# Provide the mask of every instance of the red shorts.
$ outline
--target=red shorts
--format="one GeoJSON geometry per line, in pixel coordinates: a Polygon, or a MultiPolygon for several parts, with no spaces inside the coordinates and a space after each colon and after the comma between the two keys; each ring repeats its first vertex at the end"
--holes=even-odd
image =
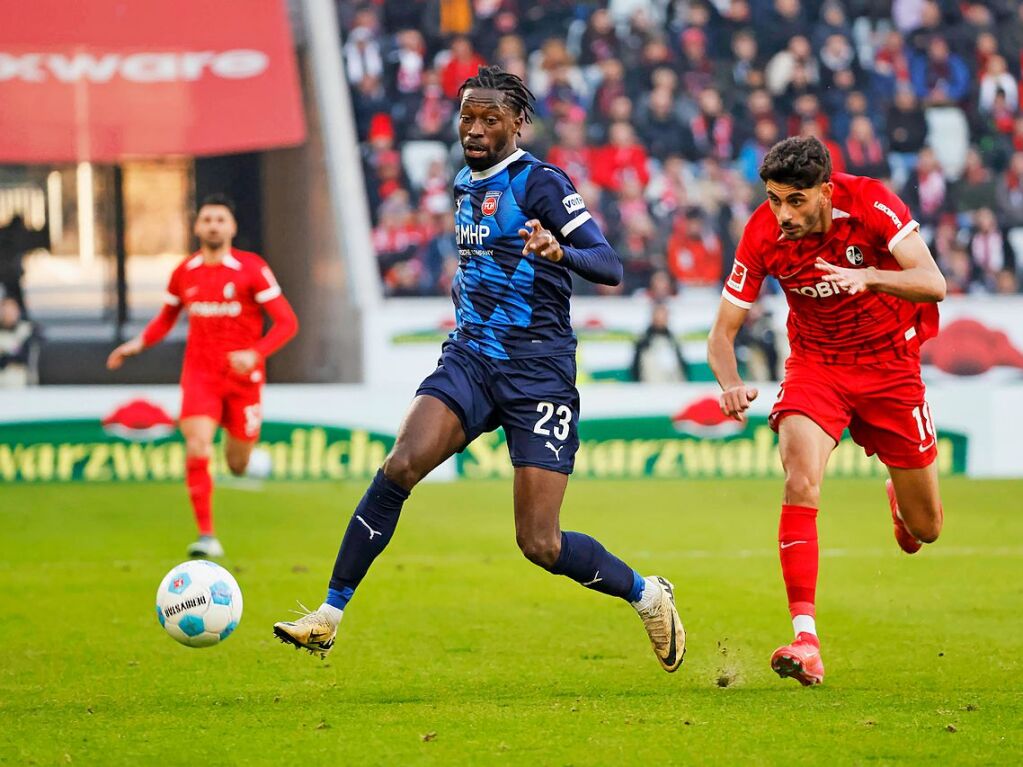
{"type": "Polygon", "coordinates": [[[787,415],[800,414],[810,418],[838,443],[846,427],[855,442],[863,447],[868,455],[876,454],[886,466],[907,469],[923,468],[931,464],[937,456],[936,433],[921,378],[919,357],[915,355],[878,364],[834,365],[793,357],[787,359],[785,378],[769,419],[770,426],[777,431],[779,422],[787,415]]]}
{"type": "Polygon", "coordinates": [[[182,401],[180,417],[207,416],[217,421],[231,436],[244,441],[254,441],[258,439],[262,423],[261,394],[262,386],[234,378],[182,377],[182,401]]]}

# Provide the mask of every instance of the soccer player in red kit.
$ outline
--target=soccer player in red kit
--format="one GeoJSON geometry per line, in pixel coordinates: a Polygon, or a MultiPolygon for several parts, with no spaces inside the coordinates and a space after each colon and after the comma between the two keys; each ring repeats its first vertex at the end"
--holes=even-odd
{"type": "Polygon", "coordinates": [[[223,548],[215,535],[211,507],[212,482],[209,472],[209,462],[218,425],[226,429],[225,451],[229,470],[236,475],[244,474],[261,429],[261,392],[265,377],[265,359],[294,337],[299,323],[268,265],[258,255],[232,248],[231,244],[237,230],[233,204],[224,196],[212,195],[199,206],[194,231],[201,249],[178,265],[171,276],[162,309],[141,334],[116,348],[107,359],[108,369],[117,370],[126,357],[133,356],[163,339],[174,325],[182,309],[188,311],[189,327],[181,379],[182,397],[180,428],[186,443],[186,482],[200,538],[187,549],[190,556],[210,557],[223,556],[223,548]],[[273,320],[269,331],[263,336],[264,312],[273,320]]]}
{"type": "Polygon", "coordinates": [[[935,432],[920,373],[920,344],[937,331],[937,303],[945,296],[945,283],[905,203],[875,179],[832,173],[829,152],[815,137],[796,137],[779,142],[767,153],[760,170],[769,197],[753,214],[745,228],[708,343],[709,362],[723,391],[719,401],[725,414],[740,421],[758,391],[740,380],[733,342],[767,275],[776,277],[789,303],[788,328],[791,349],[781,390],[769,419],[777,434],[785,479],[779,534],[779,551],[796,640],[774,652],[770,662],[774,671],[808,685],[821,683],[824,673],[815,621],[815,597],[818,566],[817,509],[826,463],[846,427],[868,455],[876,454],[889,470],[887,489],[897,543],[909,554],[938,538],[943,518],[937,477],[935,432]]]}

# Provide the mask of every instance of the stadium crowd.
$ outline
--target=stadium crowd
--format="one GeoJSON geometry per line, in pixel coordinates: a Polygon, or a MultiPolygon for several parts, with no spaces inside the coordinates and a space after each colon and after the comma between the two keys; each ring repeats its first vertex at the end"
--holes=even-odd
{"type": "Polygon", "coordinates": [[[835,169],[884,179],[911,206],[953,293],[1018,293],[1023,256],[1023,117],[1018,104],[1023,53],[1023,4],[1015,0],[618,0],[595,2],[496,0],[346,0],[339,2],[344,63],[353,98],[380,269],[389,295],[446,295],[458,262],[452,231],[451,178],[462,162],[456,134],[456,95],[460,84],[482,64],[496,63],[522,77],[537,98],[535,122],[525,126],[519,145],[567,171],[625,263],[625,282],[616,290],[579,283],[579,292],[669,294],[687,286],[719,286],[749,214],[765,198],[757,167],[770,145],[789,134],[816,134],[830,148],[835,169]]]}

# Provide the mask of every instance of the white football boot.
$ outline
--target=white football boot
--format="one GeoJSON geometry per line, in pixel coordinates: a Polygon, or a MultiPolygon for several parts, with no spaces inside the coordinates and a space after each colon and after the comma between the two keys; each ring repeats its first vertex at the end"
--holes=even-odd
{"type": "Polygon", "coordinates": [[[197,540],[188,546],[187,551],[187,555],[191,558],[216,558],[224,556],[224,550],[220,542],[216,537],[207,535],[201,535],[197,540]]]}
{"type": "Polygon", "coordinates": [[[642,619],[658,661],[664,670],[670,673],[676,671],[683,661],[685,652],[686,633],[674,603],[673,584],[658,575],[645,578],[647,588],[656,588],[660,590],[659,596],[651,606],[637,611],[642,619]]]}
{"type": "Polygon", "coordinates": [[[297,620],[278,622],[274,624],[273,632],[281,642],[293,645],[296,649],[301,648],[305,649],[311,654],[325,658],[333,646],[338,626],[319,610],[309,611],[297,620]]]}

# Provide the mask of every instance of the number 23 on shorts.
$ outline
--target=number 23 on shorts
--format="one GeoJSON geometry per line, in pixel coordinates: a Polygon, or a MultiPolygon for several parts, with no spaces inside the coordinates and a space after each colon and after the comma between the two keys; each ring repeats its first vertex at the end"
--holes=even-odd
{"type": "Polygon", "coordinates": [[[573,414],[571,408],[566,405],[557,405],[553,403],[543,401],[537,403],[537,412],[541,414],[533,428],[533,432],[542,436],[552,436],[559,441],[563,441],[568,437],[573,414]],[[552,428],[548,428],[547,424],[555,417],[557,421],[552,428]]]}

